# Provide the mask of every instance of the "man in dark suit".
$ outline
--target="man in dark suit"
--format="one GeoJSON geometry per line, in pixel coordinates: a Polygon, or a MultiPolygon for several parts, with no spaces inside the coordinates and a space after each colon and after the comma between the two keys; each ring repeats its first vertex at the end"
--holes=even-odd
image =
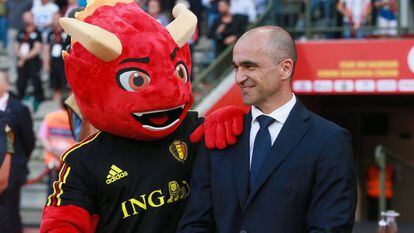
{"type": "Polygon", "coordinates": [[[12,157],[8,186],[4,192],[3,200],[5,207],[7,221],[10,228],[10,233],[21,233],[22,231],[21,220],[19,211],[20,201],[20,192],[21,186],[25,183],[28,173],[28,169],[27,164],[35,144],[35,138],[33,130],[32,121],[29,109],[17,100],[12,97],[8,92],[8,82],[6,72],[0,72],[0,111],[6,111],[7,125],[10,127],[14,134],[14,153],[12,157]]]}
{"type": "MultiPolygon", "coordinates": [[[[8,184],[9,177],[10,171],[11,157],[13,153],[13,140],[14,136],[10,129],[6,123],[6,114],[4,111],[0,111],[0,216],[6,216],[5,206],[3,198],[3,191],[7,188],[8,184]]],[[[10,232],[6,218],[2,217],[0,220],[0,232],[10,232]]]]}
{"type": "Polygon", "coordinates": [[[185,212],[181,220],[178,233],[220,232],[225,233],[258,233],[277,232],[283,233],[352,232],[356,202],[356,183],[350,135],[348,131],[320,117],[306,109],[291,91],[291,82],[296,60],[296,52],[294,43],[290,35],[280,27],[266,26],[249,31],[241,37],[234,48],[233,59],[236,75],[236,81],[241,90],[244,103],[252,106],[251,111],[245,115],[244,133],[235,145],[224,150],[209,150],[202,146],[193,170],[190,195],[185,212]]]}

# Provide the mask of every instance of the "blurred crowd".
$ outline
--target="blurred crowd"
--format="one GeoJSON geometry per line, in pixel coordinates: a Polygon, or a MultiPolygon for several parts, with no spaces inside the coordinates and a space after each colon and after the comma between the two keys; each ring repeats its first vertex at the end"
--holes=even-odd
{"type": "MultiPolygon", "coordinates": [[[[277,0],[275,7],[276,23],[280,25],[300,31],[303,31],[308,23],[312,29],[321,29],[316,33],[319,37],[326,38],[354,38],[377,37],[392,37],[397,36],[397,30],[398,4],[402,4],[403,0],[308,0],[294,1],[286,0],[277,0]],[[310,9],[307,16],[307,7],[310,9]]],[[[400,14],[412,15],[412,6],[401,10],[400,14]]]]}

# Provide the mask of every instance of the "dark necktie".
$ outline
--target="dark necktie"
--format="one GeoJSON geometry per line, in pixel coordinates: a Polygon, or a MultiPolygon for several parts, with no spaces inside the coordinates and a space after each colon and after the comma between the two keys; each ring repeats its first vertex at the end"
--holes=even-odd
{"type": "Polygon", "coordinates": [[[268,116],[262,115],[257,118],[260,125],[260,128],[255,138],[252,156],[250,175],[250,188],[254,187],[256,180],[257,182],[257,177],[264,161],[267,155],[271,148],[271,137],[268,128],[268,126],[276,120],[268,116]]]}

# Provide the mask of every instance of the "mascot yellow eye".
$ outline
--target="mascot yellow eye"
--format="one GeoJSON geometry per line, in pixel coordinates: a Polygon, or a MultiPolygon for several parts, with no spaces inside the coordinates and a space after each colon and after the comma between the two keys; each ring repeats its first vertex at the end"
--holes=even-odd
{"type": "Polygon", "coordinates": [[[143,87],[147,86],[150,82],[150,79],[148,74],[140,70],[132,69],[122,70],[118,73],[117,78],[118,83],[120,87],[127,91],[136,91],[143,87]]]}
{"type": "Polygon", "coordinates": [[[177,64],[175,68],[174,73],[175,77],[176,77],[183,80],[185,84],[188,80],[188,74],[187,69],[184,63],[181,62],[177,64]]]}

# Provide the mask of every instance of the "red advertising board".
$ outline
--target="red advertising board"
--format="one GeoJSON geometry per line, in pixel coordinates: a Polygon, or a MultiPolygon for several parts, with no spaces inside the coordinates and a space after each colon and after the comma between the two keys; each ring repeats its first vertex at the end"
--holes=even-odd
{"type": "Polygon", "coordinates": [[[385,39],[383,40],[342,40],[310,42],[298,42],[297,46],[298,60],[292,86],[295,93],[306,94],[414,94],[414,39],[385,39]]]}

